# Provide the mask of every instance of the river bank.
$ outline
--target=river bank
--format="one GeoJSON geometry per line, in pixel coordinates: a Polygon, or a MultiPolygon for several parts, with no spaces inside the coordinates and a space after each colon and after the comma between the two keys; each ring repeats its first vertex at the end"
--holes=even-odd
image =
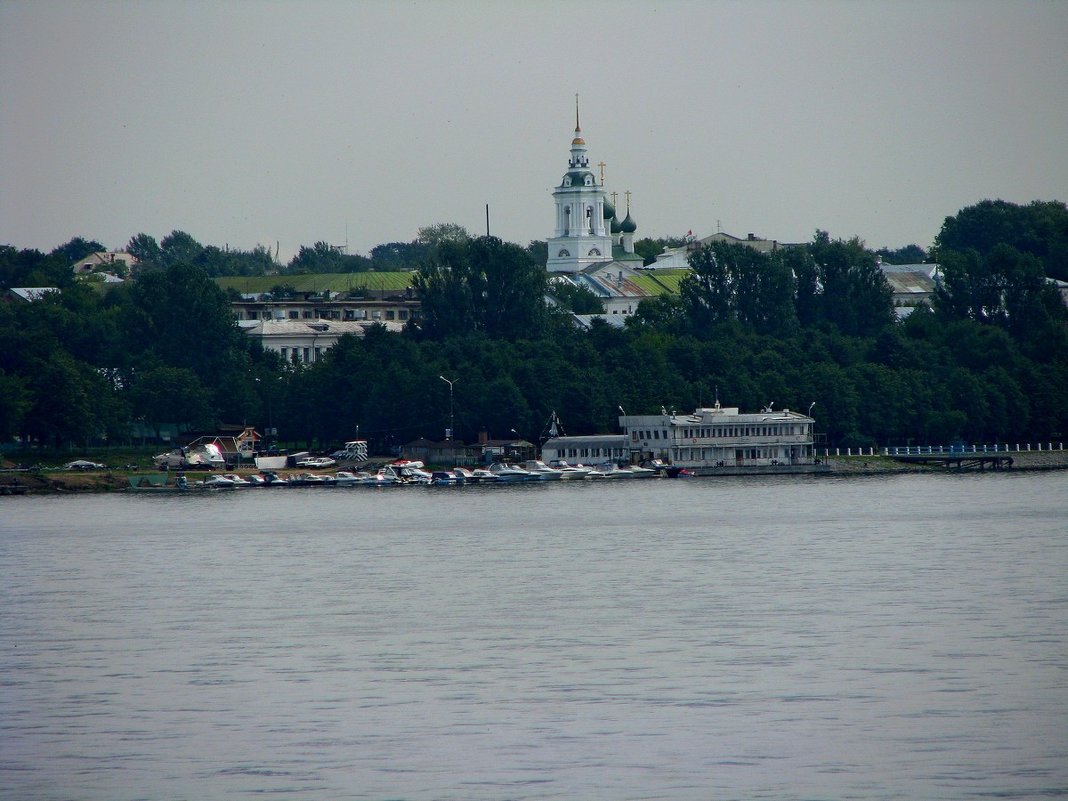
{"type": "MultiPolygon", "coordinates": [[[[0,495],[97,493],[124,491],[130,487],[129,477],[146,471],[105,470],[97,471],[9,470],[0,472],[0,495]]],[[[941,466],[909,464],[882,456],[829,457],[828,463],[831,467],[830,475],[883,474],[947,472],[947,468],[941,466]]],[[[1068,450],[1062,451],[1031,451],[1011,454],[1014,461],[1012,471],[1034,471],[1068,469],[1068,450]]],[[[187,473],[190,482],[201,479],[210,474],[187,473]]],[[[290,472],[302,471],[279,471],[283,478],[290,472]]],[[[242,474],[253,474],[256,470],[245,470],[242,474]]]]}

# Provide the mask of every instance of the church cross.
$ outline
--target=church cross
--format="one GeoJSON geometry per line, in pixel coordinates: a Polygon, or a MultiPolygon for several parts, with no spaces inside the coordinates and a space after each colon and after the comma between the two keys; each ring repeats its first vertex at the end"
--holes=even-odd
{"type": "Polygon", "coordinates": [[[603,187],[605,180],[605,171],[606,163],[602,161],[597,164],[600,169],[600,182],[603,187]]]}

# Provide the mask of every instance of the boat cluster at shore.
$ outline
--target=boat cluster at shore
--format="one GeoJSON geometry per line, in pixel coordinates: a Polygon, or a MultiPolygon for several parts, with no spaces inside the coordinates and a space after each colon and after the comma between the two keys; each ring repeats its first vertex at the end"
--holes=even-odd
{"type": "Polygon", "coordinates": [[[131,477],[131,490],[217,490],[262,487],[278,487],[439,486],[477,484],[500,484],[568,480],[608,480],[689,476],[688,472],[659,462],[622,466],[611,462],[590,466],[560,462],[550,465],[536,459],[522,464],[495,463],[483,468],[456,467],[445,470],[427,470],[422,461],[398,460],[373,471],[339,470],[333,473],[300,472],[283,477],[270,469],[244,476],[236,473],[214,474],[202,480],[190,481],[183,473],[176,476],[173,485],[151,481],[146,477],[131,477]]]}

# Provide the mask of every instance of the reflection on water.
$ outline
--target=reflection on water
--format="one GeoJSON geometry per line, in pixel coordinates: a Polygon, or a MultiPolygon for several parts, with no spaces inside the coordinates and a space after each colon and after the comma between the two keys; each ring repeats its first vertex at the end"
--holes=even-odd
{"type": "Polygon", "coordinates": [[[191,496],[104,496],[0,500],[0,797],[25,799],[213,798],[273,793],[291,797],[384,799],[1039,798],[1068,794],[1068,473],[926,477],[739,479],[449,488],[258,490],[191,496]]]}

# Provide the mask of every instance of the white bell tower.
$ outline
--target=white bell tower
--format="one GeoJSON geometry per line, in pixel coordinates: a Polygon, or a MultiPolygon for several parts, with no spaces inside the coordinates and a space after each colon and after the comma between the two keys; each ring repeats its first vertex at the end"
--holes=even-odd
{"type": "Polygon", "coordinates": [[[571,147],[568,171],[564,174],[562,182],[553,192],[556,212],[555,235],[548,240],[547,271],[559,273],[575,273],[592,265],[612,260],[612,237],[605,224],[605,193],[591,170],[579,122],[578,96],[576,94],[576,127],[571,147]]]}

